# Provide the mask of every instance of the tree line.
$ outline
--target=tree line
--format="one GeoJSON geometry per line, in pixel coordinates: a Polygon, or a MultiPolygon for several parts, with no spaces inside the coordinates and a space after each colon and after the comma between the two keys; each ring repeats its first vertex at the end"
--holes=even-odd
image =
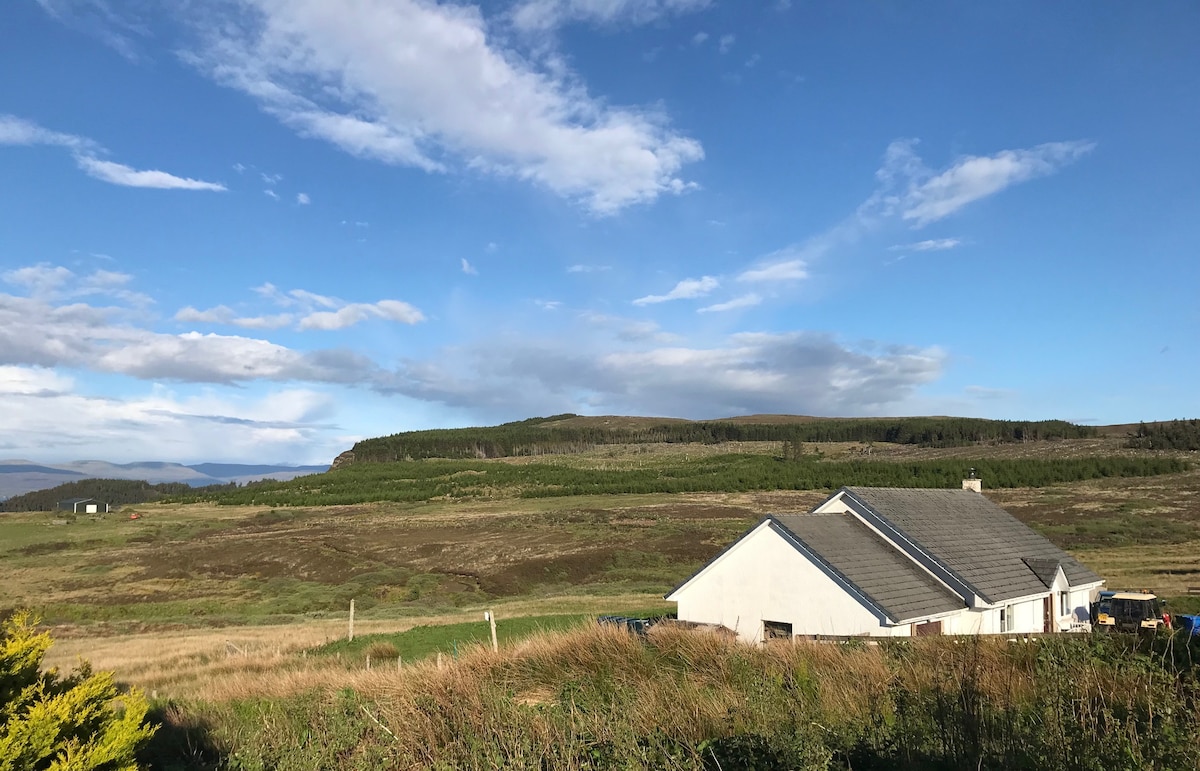
{"type": "Polygon", "coordinates": [[[620,427],[555,425],[556,421],[580,416],[567,414],[484,427],[414,431],[360,441],[353,446],[355,462],[386,462],[432,458],[468,459],[574,453],[614,444],[682,443],[717,444],[727,442],[781,441],[786,442],[881,442],[936,447],[966,446],[981,443],[1002,443],[1096,437],[1097,429],[1058,420],[1038,421],[1016,421],[942,417],[867,419],[822,418],[778,423],[742,423],[722,420],[665,422],[637,428],[620,427]]]}
{"type": "Polygon", "coordinates": [[[58,502],[75,498],[92,498],[115,507],[157,501],[169,496],[184,496],[197,489],[212,490],[238,487],[235,482],[225,485],[216,485],[205,488],[193,488],[184,483],[166,483],[154,484],[139,480],[97,479],[86,479],[62,484],[55,487],[31,492],[12,497],[0,503],[0,512],[54,511],[58,502]]]}
{"type": "Polygon", "coordinates": [[[1200,450],[1200,419],[1177,420],[1149,424],[1139,423],[1138,429],[1127,438],[1126,446],[1131,448],[1161,450],[1200,450]]]}
{"type": "Polygon", "coordinates": [[[350,465],[333,471],[286,481],[266,481],[231,489],[195,490],[172,499],[181,502],[205,500],[227,505],[305,506],[357,504],[376,501],[417,502],[441,498],[483,498],[506,494],[529,498],[605,494],[705,492],[739,492],[780,489],[831,490],[848,485],[957,489],[967,470],[974,467],[989,488],[1036,487],[1097,478],[1147,476],[1184,472],[1190,466],[1183,460],[1159,457],[1101,457],[1046,460],[1028,459],[944,459],[901,463],[864,460],[829,462],[812,457],[800,463],[765,455],[728,454],[699,459],[679,459],[651,468],[613,469],[579,468],[553,463],[508,464],[476,460],[436,459],[350,465]]]}

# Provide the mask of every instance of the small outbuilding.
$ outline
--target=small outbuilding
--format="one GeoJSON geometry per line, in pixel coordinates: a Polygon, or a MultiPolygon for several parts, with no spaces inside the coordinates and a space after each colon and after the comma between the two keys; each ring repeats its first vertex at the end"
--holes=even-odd
{"type": "Polygon", "coordinates": [[[983,495],[978,479],[969,479],[961,490],[844,487],[806,514],[770,515],[707,563],[665,598],[678,604],[679,620],[728,627],[746,642],[795,637],[1034,633],[1087,630],[1090,604],[1105,581],[983,495]]]}
{"type": "Polygon", "coordinates": [[[61,511],[67,511],[78,514],[83,513],[87,514],[108,513],[111,509],[110,504],[91,498],[73,498],[57,502],[57,509],[61,511]]]}

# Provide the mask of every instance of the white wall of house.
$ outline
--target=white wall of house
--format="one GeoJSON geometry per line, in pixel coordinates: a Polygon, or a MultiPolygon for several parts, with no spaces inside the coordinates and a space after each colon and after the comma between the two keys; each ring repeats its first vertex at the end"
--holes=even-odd
{"type": "Polygon", "coordinates": [[[865,635],[888,636],[909,634],[909,625],[888,626],[843,587],[765,522],[668,598],[678,603],[678,618],[687,621],[721,625],[735,631],[740,639],[750,642],[761,641],[764,620],[792,624],[793,635],[865,635]]]}

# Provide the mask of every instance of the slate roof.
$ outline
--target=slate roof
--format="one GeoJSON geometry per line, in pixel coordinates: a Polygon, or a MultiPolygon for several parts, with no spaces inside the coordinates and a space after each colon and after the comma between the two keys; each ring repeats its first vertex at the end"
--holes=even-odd
{"type": "MultiPolygon", "coordinates": [[[[1046,564],[1052,561],[1061,566],[1070,586],[1102,581],[1101,578],[981,494],[963,490],[846,487],[847,502],[856,501],[898,530],[974,589],[986,601],[992,603],[1045,592],[1049,583],[1042,578],[1046,564]],[[1035,561],[1036,568],[1031,568],[1027,560],[1035,561]]],[[[1053,580],[1054,570],[1049,570],[1049,581],[1053,580]]]]}
{"type": "Polygon", "coordinates": [[[894,621],[900,622],[963,609],[965,602],[944,586],[855,517],[840,513],[776,515],[771,518],[806,545],[823,562],[859,589],[894,621]]]}

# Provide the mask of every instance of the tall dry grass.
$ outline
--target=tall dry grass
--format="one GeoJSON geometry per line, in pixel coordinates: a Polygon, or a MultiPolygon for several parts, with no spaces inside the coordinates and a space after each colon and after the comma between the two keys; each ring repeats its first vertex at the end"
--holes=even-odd
{"type": "Polygon", "coordinates": [[[433,660],[406,667],[345,670],[327,664],[271,673],[243,671],[214,684],[210,701],[179,705],[170,721],[206,727],[211,758],[229,768],[256,767],[248,758],[272,768],[565,768],[1027,768],[1031,769],[1196,768],[1200,752],[1196,681],[1185,660],[1166,661],[1166,651],[1126,650],[1115,640],[1049,639],[1017,644],[980,638],[917,639],[884,645],[799,643],[752,647],[712,635],[661,627],[644,640],[617,629],[590,627],[568,633],[537,635],[496,655],[483,646],[471,646],[439,668],[433,660]]]}

